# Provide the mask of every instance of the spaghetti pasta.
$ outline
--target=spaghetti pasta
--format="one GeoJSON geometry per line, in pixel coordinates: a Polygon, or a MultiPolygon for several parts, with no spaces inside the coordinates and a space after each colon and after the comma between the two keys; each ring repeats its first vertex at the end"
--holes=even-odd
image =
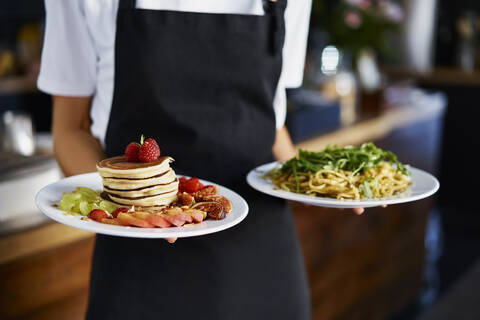
{"type": "Polygon", "coordinates": [[[279,168],[271,170],[267,175],[275,187],[286,191],[299,193],[313,196],[328,197],[339,199],[383,198],[397,194],[406,190],[411,183],[409,173],[405,166],[400,163],[394,154],[376,147],[373,143],[369,142],[359,147],[348,146],[343,148],[329,147],[322,152],[312,152],[300,150],[298,156],[286,162],[279,168]]]}

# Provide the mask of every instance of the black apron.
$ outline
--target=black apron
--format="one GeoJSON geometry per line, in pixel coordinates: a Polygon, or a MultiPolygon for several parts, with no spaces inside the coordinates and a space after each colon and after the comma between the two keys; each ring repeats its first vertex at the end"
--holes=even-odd
{"type": "Polygon", "coordinates": [[[248,187],[245,181],[246,172],[259,165],[273,160],[272,149],[275,133],[275,118],[273,100],[282,65],[285,0],[269,3],[264,16],[233,14],[218,14],[136,9],[134,0],[119,0],[115,49],[115,78],[113,102],[106,138],[106,154],[111,156],[122,154],[127,144],[138,139],[141,134],[156,139],[163,155],[171,155],[175,160],[172,166],[176,172],[199,177],[230,187],[246,199],[250,207],[248,217],[236,227],[214,234],[180,239],[173,245],[162,239],[136,239],[97,235],[92,268],[88,319],[310,319],[310,303],[305,271],[291,212],[285,202],[262,194],[248,187]]]}

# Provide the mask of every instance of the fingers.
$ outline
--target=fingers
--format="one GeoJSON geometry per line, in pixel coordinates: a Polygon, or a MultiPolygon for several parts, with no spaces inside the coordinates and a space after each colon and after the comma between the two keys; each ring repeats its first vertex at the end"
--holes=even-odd
{"type": "MultiPolygon", "coordinates": [[[[365,211],[365,209],[363,208],[354,208],[352,209],[355,214],[360,215],[364,213],[365,211]]],[[[380,207],[385,208],[387,207],[387,205],[383,205],[380,207]]]]}
{"type": "Polygon", "coordinates": [[[172,244],[178,239],[176,238],[165,238],[165,240],[172,244]]]}
{"type": "Polygon", "coordinates": [[[355,214],[360,215],[365,212],[364,208],[354,208],[352,209],[355,214]]]}

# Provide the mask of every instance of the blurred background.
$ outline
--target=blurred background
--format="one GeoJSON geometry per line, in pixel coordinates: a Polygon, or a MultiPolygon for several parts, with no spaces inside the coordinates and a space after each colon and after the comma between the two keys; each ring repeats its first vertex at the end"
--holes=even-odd
{"type": "MultiPolygon", "coordinates": [[[[480,92],[480,2],[472,0],[313,0],[307,60],[303,87],[289,90],[287,124],[297,148],[320,150],[329,144],[346,145],[371,141],[396,153],[401,161],[435,174],[441,182],[440,192],[434,197],[413,203],[370,209],[361,216],[337,210],[307,207],[292,203],[307,268],[311,291],[313,319],[480,319],[477,289],[480,285],[480,213],[475,201],[480,173],[475,166],[477,151],[480,147],[477,130],[480,109],[477,99],[480,92]]],[[[36,89],[42,44],[45,16],[43,1],[34,0],[0,1],[0,190],[0,319],[82,319],[85,311],[94,235],[49,221],[34,207],[34,196],[41,187],[62,177],[53,156],[50,130],[51,118],[51,99],[36,89]]]]}

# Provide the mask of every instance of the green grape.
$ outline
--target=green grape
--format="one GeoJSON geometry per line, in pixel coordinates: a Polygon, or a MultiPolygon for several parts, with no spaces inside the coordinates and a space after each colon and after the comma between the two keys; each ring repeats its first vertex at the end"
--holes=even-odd
{"type": "Polygon", "coordinates": [[[81,213],[79,205],[80,205],[80,202],[75,202],[75,204],[72,209],[71,211],[75,213],[81,213]]]}
{"type": "Polygon", "coordinates": [[[102,209],[99,205],[99,203],[98,202],[95,202],[91,203],[92,210],[95,209],[102,209]]]}
{"type": "Polygon", "coordinates": [[[86,201],[81,201],[79,204],[80,213],[85,216],[88,215],[89,212],[93,210],[92,207],[92,205],[86,201]]]}
{"type": "Polygon", "coordinates": [[[105,200],[101,200],[99,204],[100,208],[108,212],[109,213],[113,212],[116,208],[117,210],[117,206],[111,202],[105,200]]]}
{"type": "Polygon", "coordinates": [[[59,204],[59,208],[64,211],[70,212],[74,206],[75,202],[69,200],[64,196],[60,202],[59,204]]]}
{"type": "Polygon", "coordinates": [[[110,213],[114,211],[118,206],[110,201],[103,200],[96,191],[85,187],[77,187],[76,190],[69,193],[64,193],[62,198],[59,204],[59,208],[64,211],[78,213],[85,216],[94,209],[101,209],[106,211],[110,213]]]}
{"type": "Polygon", "coordinates": [[[83,187],[77,187],[75,191],[74,192],[81,194],[84,199],[89,200],[94,200],[98,198],[99,197],[98,193],[93,190],[89,188],[83,187]]]}
{"type": "Polygon", "coordinates": [[[79,194],[74,192],[70,192],[72,193],[67,193],[63,195],[63,199],[73,202],[75,202],[81,199],[81,194],[79,194]]]}

